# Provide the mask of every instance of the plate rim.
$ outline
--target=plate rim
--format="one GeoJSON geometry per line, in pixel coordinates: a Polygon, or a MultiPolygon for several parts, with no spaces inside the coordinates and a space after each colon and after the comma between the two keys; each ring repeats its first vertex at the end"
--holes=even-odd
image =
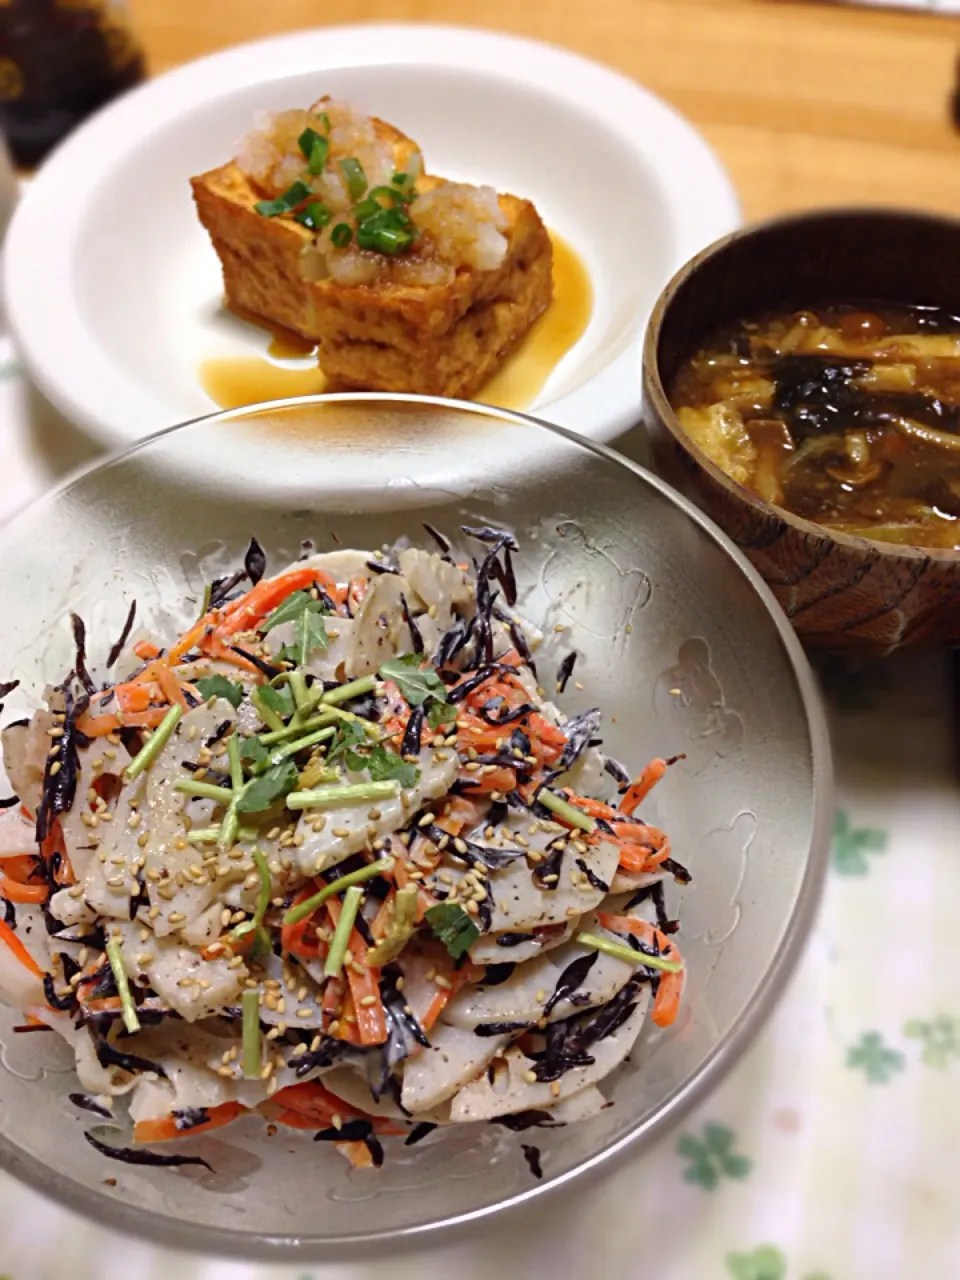
{"type": "MultiPolygon", "coordinates": [[[[274,77],[327,67],[427,64],[468,67],[550,89],[563,82],[584,104],[584,108],[631,143],[654,172],[665,203],[674,249],[663,283],[687,257],[741,224],[740,205],[727,170],[698,130],[669,103],[619,71],[549,42],[467,26],[371,22],[295,31],[230,47],[164,72],[108,105],[68,137],[37,172],[14,214],[4,245],[0,286],[7,321],[30,378],[49,401],[98,442],[115,448],[173,424],[148,387],[119,367],[85,325],[73,295],[79,231],[89,200],[115,163],[174,100],[181,113],[247,83],[268,65],[274,77]],[[621,124],[641,103],[645,122],[642,150],[621,124]],[[84,192],[66,224],[60,216],[63,190],[84,192]],[[60,291],[57,324],[50,325],[51,285],[60,291]],[[142,431],[131,431],[130,422],[143,423],[142,431]]],[[[608,441],[640,421],[642,332],[631,342],[595,376],[565,396],[533,408],[595,440],[608,441]]],[[[187,409],[177,422],[196,415],[187,409]]]]}

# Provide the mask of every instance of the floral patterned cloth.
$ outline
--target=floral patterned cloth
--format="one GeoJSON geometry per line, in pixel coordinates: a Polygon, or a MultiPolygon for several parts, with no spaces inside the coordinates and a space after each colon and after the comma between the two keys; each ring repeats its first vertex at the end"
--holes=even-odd
{"type": "MultiPolygon", "coordinates": [[[[461,1243],[381,1263],[351,1266],[282,1268],[190,1259],[118,1237],[75,1217],[0,1175],[0,1280],[413,1280],[614,1274],[634,1280],[939,1280],[960,1275],[960,1107],[956,1102],[960,1078],[960,801],[952,729],[956,705],[949,658],[924,655],[859,666],[837,660],[818,664],[832,714],[837,781],[832,867],[820,917],[799,969],[767,1029],[729,1078],[672,1136],[575,1199],[552,1198],[461,1243]]],[[[30,427],[25,389],[0,346],[0,411],[8,424],[0,515],[7,514],[55,476],[84,452],[83,443],[62,435],[48,448],[49,428],[30,427]]]]}

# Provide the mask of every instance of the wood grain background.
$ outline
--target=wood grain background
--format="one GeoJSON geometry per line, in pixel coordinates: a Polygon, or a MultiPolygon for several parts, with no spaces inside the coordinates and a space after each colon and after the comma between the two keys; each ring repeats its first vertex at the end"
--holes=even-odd
{"type": "MultiPolygon", "coordinates": [[[[553,41],[627,72],[672,103],[699,127],[729,167],[749,218],[815,205],[857,202],[911,205],[960,214],[960,137],[950,124],[949,105],[960,42],[960,18],[764,0],[487,0],[482,6],[462,0],[343,0],[335,7],[336,23],[404,20],[481,25],[553,41]]],[[[129,0],[154,72],[246,40],[322,24],[332,10],[315,0],[129,0]]]]}

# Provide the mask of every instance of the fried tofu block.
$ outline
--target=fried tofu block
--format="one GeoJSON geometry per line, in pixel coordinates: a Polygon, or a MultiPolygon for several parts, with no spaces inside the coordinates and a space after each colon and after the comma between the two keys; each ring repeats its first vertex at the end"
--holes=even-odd
{"type": "MultiPolygon", "coordinates": [[[[508,250],[498,268],[486,270],[461,265],[444,284],[413,284],[404,282],[405,263],[387,263],[381,276],[369,283],[346,284],[329,277],[309,280],[313,235],[288,218],[265,219],[253,208],[261,196],[236,164],[229,164],[192,180],[200,219],[209,232],[222,262],[226,302],[230,308],[287,327],[320,344],[319,361],[332,389],[368,389],[469,398],[483,385],[549,304],[552,294],[552,242],[532,203],[510,195],[498,196],[508,250]]],[[[441,179],[425,177],[417,184],[421,192],[439,184],[441,179]]]]}
{"type": "Polygon", "coordinates": [[[320,363],[332,386],[347,389],[369,389],[468,398],[482,387],[549,304],[552,296],[552,243],[532,203],[504,194],[498,200],[507,220],[508,251],[500,267],[487,271],[461,267],[448,285],[406,286],[386,282],[372,286],[345,286],[324,282],[316,313],[320,338],[320,363]]]}

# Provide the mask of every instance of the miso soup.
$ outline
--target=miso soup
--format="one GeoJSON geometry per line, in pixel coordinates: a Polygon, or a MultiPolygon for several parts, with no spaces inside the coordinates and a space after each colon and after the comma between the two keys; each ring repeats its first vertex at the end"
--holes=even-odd
{"type": "Polygon", "coordinates": [[[935,307],[830,304],[807,310],[779,312],[737,322],[716,333],[679,371],[670,398],[685,434],[727,475],[763,499],[824,526],[878,540],[931,547],[960,549],[960,316],[935,307]]]}

